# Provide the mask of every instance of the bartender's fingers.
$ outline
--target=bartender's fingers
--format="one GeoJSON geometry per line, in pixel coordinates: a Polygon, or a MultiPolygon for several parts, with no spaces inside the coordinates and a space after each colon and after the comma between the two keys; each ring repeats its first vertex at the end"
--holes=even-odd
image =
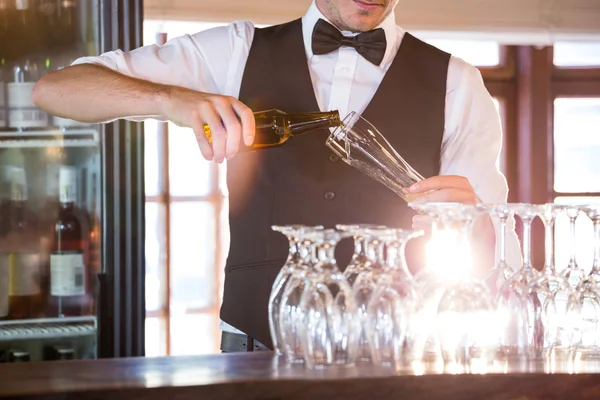
{"type": "Polygon", "coordinates": [[[450,188],[458,189],[473,190],[468,178],[462,176],[446,175],[436,176],[428,178],[411,185],[407,190],[411,193],[421,193],[433,190],[447,189],[450,188]]]}
{"type": "Polygon", "coordinates": [[[442,189],[440,190],[436,190],[421,197],[410,203],[412,204],[416,204],[434,202],[450,202],[466,204],[471,205],[476,205],[479,201],[478,197],[472,190],[462,189],[442,189]]]}
{"type": "Polygon", "coordinates": [[[232,101],[236,99],[226,97],[218,97],[213,100],[213,103],[218,114],[223,123],[226,131],[225,142],[225,157],[228,159],[232,158],[238,151],[242,132],[242,127],[233,108],[232,101]]]}
{"type": "Polygon", "coordinates": [[[194,131],[196,138],[198,144],[202,155],[208,161],[212,161],[214,157],[213,151],[205,132],[204,127],[204,122],[199,118],[192,122],[192,128],[194,131]]]}
{"type": "Polygon", "coordinates": [[[243,103],[235,99],[233,99],[231,104],[241,123],[243,139],[245,145],[250,147],[253,143],[255,138],[256,125],[255,127],[255,118],[253,113],[251,109],[243,103]]]}
{"type": "Polygon", "coordinates": [[[226,151],[226,138],[227,132],[224,126],[220,115],[215,106],[209,102],[203,103],[202,117],[210,128],[212,141],[212,148],[214,159],[217,163],[221,163],[225,159],[226,151]]]}

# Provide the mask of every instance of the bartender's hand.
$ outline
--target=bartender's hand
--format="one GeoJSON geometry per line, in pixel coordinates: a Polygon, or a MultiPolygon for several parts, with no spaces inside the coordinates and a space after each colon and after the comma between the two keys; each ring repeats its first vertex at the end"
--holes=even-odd
{"type": "MultiPolygon", "coordinates": [[[[424,194],[412,203],[416,204],[428,202],[456,202],[471,205],[475,205],[481,202],[467,178],[460,176],[435,176],[416,183],[408,188],[409,193],[418,195],[419,194],[424,194]]],[[[413,229],[428,229],[431,225],[431,217],[424,215],[415,215],[413,218],[413,229]]],[[[495,236],[490,217],[486,216],[487,221],[477,221],[475,232],[482,229],[486,234],[490,233],[495,236]],[[486,231],[491,230],[491,232],[486,231]]]]}
{"type": "Polygon", "coordinates": [[[225,158],[230,159],[238,152],[241,139],[245,145],[249,146],[253,143],[255,131],[255,122],[252,110],[240,101],[232,97],[200,92],[173,86],[164,105],[164,116],[179,126],[188,127],[193,129],[202,154],[205,159],[221,163],[225,158]],[[209,143],[204,131],[204,125],[209,125],[212,136],[212,143],[209,143]]]}

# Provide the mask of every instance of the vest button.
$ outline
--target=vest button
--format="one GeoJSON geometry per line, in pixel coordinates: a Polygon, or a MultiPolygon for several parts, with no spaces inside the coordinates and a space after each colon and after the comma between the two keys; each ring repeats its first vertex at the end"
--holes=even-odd
{"type": "Polygon", "coordinates": [[[329,159],[331,162],[335,162],[339,161],[340,158],[335,154],[330,154],[329,157],[329,159]]]}
{"type": "Polygon", "coordinates": [[[325,199],[328,200],[333,200],[335,197],[336,196],[335,193],[331,192],[327,192],[326,194],[325,192],[325,199]]]}

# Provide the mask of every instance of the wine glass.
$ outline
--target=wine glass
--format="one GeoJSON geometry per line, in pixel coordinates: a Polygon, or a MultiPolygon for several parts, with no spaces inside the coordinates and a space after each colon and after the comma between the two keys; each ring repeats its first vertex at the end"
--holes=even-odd
{"type": "Polygon", "coordinates": [[[526,287],[537,278],[531,262],[531,227],[533,220],[536,216],[536,210],[531,204],[517,203],[507,205],[513,213],[521,219],[523,227],[523,241],[522,245],[523,259],[523,266],[518,272],[511,276],[507,282],[500,288],[497,305],[498,315],[501,325],[500,349],[504,356],[508,357],[517,356],[528,356],[528,343],[529,323],[530,319],[528,315],[529,309],[529,298],[526,287]]]}
{"type": "Polygon", "coordinates": [[[279,355],[284,355],[284,347],[280,322],[280,310],[281,300],[286,286],[295,269],[302,267],[306,254],[302,254],[306,247],[299,245],[304,233],[308,230],[323,229],[323,226],[308,227],[301,225],[291,225],[281,226],[273,225],[272,230],[280,233],[286,236],[289,242],[289,251],[288,256],[283,266],[280,270],[272,286],[268,303],[269,323],[270,332],[276,354],[279,355]]]}
{"type": "Polygon", "coordinates": [[[581,211],[592,221],[594,233],[594,255],[592,267],[587,279],[594,282],[596,287],[600,287],[600,205],[596,204],[597,205],[585,205],[581,207],[581,211]]]}
{"type": "Polygon", "coordinates": [[[448,268],[448,260],[455,260],[457,255],[456,251],[459,243],[456,222],[465,208],[461,203],[443,202],[431,202],[427,203],[412,203],[408,205],[419,212],[425,213],[433,218],[433,228],[431,238],[427,246],[427,265],[413,277],[414,286],[421,303],[417,311],[413,324],[415,330],[413,345],[414,362],[436,362],[440,360],[441,354],[441,347],[437,324],[437,312],[440,301],[450,281],[458,273],[452,268],[448,268]]]}
{"type": "Polygon", "coordinates": [[[337,243],[348,234],[329,229],[312,233],[317,240],[316,246],[320,261],[313,265],[313,273],[309,274],[309,279],[301,298],[299,310],[301,320],[300,339],[306,367],[311,368],[347,367],[355,365],[357,353],[358,319],[356,305],[352,289],[339,269],[334,254],[337,243]]]}
{"type": "MultiPolygon", "coordinates": [[[[287,362],[291,364],[304,362],[304,357],[299,336],[299,329],[301,329],[302,317],[301,311],[299,307],[302,295],[309,279],[309,274],[312,272],[311,267],[318,262],[317,258],[315,233],[323,230],[322,226],[302,228],[301,238],[297,244],[301,258],[291,271],[286,283],[282,287],[282,293],[279,302],[279,313],[275,317],[278,321],[278,327],[280,334],[281,347],[287,362]]],[[[273,307],[273,312],[277,311],[277,308],[273,307]]]]}
{"type": "Polygon", "coordinates": [[[354,252],[350,261],[344,270],[344,274],[349,284],[353,286],[356,279],[361,273],[368,271],[371,267],[371,261],[367,255],[369,251],[368,244],[369,239],[368,232],[371,229],[385,229],[385,226],[368,224],[357,224],[351,225],[337,224],[336,229],[352,235],[354,243],[354,252]]]}
{"type": "Polygon", "coordinates": [[[562,271],[562,275],[566,278],[571,286],[575,288],[585,279],[585,273],[579,266],[576,259],[577,242],[576,231],[576,221],[581,212],[579,206],[575,205],[566,205],[565,208],[566,214],[569,218],[570,234],[570,259],[566,268],[562,271]]]}
{"type": "Polygon", "coordinates": [[[359,321],[358,352],[358,361],[363,362],[371,362],[371,350],[369,334],[368,315],[368,305],[378,280],[383,271],[385,263],[385,247],[389,240],[394,234],[393,230],[372,226],[360,230],[360,234],[366,237],[365,243],[366,251],[366,261],[355,270],[356,274],[344,274],[348,279],[348,275],[353,282],[349,281],[356,304],[359,321]]]}
{"type": "Polygon", "coordinates": [[[346,163],[383,184],[409,203],[421,196],[407,193],[406,188],[419,181],[425,179],[405,161],[378,130],[368,121],[355,112],[352,112],[342,120],[342,124],[331,133],[326,142],[327,146],[346,163]]]}
{"type": "Polygon", "coordinates": [[[387,249],[387,256],[385,262],[385,268],[376,285],[368,305],[367,312],[369,340],[373,362],[375,365],[390,366],[397,368],[413,359],[412,350],[413,352],[411,329],[414,316],[418,306],[418,298],[417,293],[413,286],[412,278],[406,264],[405,249],[407,242],[412,239],[423,235],[423,231],[411,231],[399,229],[387,231],[385,238],[387,249]]]}
{"type": "Polygon", "coordinates": [[[572,294],[567,305],[567,316],[570,338],[571,358],[578,356],[584,359],[589,357],[597,359],[600,355],[600,295],[596,289],[596,285],[591,280],[583,280],[572,294]]]}
{"type": "Polygon", "coordinates": [[[499,316],[503,325],[501,348],[505,356],[521,355],[529,359],[547,358],[557,341],[560,314],[557,311],[553,294],[548,284],[540,280],[541,274],[534,269],[531,262],[531,226],[534,219],[538,216],[540,206],[529,204],[508,204],[514,212],[521,219],[523,226],[523,268],[509,279],[501,289],[498,305],[499,316]]]}
{"type": "MultiPolygon", "coordinates": [[[[568,303],[568,320],[571,324],[571,347],[573,356],[578,354],[583,358],[591,357],[596,358],[600,356],[600,294],[599,275],[600,253],[600,205],[585,205],[578,208],[580,212],[586,214],[593,224],[594,230],[594,259],[591,271],[577,286],[568,303]]],[[[570,273],[580,275],[581,268],[575,267],[570,273]]],[[[571,228],[572,239],[574,237],[573,228],[571,228]]]]}
{"type": "Polygon", "coordinates": [[[556,217],[564,211],[564,205],[550,203],[539,205],[537,212],[545,227],[545,258],[544,266],[537,280],[536,284],[540,286],[546,286],[548,291],[551,293],[552,299],[545,303],[545,312],[547,320],[546,327],[547,332],[546,334],[548,342],[553,342],[553,350],[561,357],[569,352],[570,344],[570,335],[567,323],[567,308],[568,302],[573,290],[566,278],[556,271],[554,260],[554,242],[553,237],[556,217]]]}
{"type": "Polygon", "coordinates": [[[493,360],[493,352],[496,347],[497,328],[495,324],[494,301],[485,283],[474,276],[474,261],[471,249],[472,228],[477,218],[485,212],[484,208],[472,205],[461,205],[460,209],[454,208],[445,208],[449,213],[447,218],[452,222],[451,226],[457,226],[458,234],[455,244],[457,250],[454,254],[454,260],[448,260],[448,267],[452,271],[438,304],[436,319],[441,351],[444,362],[449,370],[472,371],[479,367],[484,367],[493,360]]]}
{"type": "Polygon", "coordinates": [[[496,264],[488,274],[485,281],[496,300],[499,289],[506,283],[515,272],[515,270],[506,262],[506,245],[507,223],[509,218],[513,216],[513,211],[505,204],[482,204],[481,207],[489,212],[490,216],[497,218],[499,222],[499,239],[497,242],[497,251],[498,255],[496,264]]]}

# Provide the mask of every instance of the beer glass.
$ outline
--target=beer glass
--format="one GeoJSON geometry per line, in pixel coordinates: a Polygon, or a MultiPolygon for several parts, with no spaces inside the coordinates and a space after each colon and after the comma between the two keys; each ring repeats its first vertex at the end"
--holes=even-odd
{"type": "Polygon", "coordinates": [[[326,144],[330,149],[346,163],[383,184],[409,203],[415,200],[421,195],[409,194],[406,189],[416,182],[425,179],[409,165],[374,126],[355,112],[351,112],[343,121],[341,125],[334,130],[327,139],[326,144]]]}

